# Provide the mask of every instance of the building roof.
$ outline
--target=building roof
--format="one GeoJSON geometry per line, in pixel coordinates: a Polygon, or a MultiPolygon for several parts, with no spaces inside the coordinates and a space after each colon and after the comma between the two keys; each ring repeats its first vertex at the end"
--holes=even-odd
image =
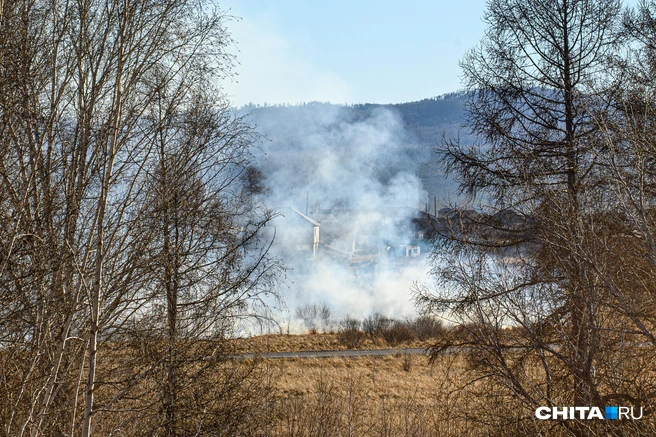
{"type": "Polygon", "coordinates": [[[311,223],[315,226],[320,226],[320,223],[312,219],[299,211],[292,207],[293,208],[289,208],[299,215],[304,219],[311,223]]]}

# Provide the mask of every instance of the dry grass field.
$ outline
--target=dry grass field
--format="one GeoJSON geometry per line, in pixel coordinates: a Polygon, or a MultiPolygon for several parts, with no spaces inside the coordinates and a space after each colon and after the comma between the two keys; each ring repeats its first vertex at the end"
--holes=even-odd
{"type": "MultiPolygon", "coordinates": [[[[510,437],[527,435],[538,436],[574,436],[557,421],[535,420],[535,407],[522,402],[502,378],[480,365],[480,356],[472,352],[445,353],[431,361],[427,355],[399,353],[381,356],[273,359],[237,357],[234,352],[337,350],[346,348],[337,333],[291,336],[263,336],[217,343],[195,342],[180,346],[178,377],[180,389],[176,400],[180,413],[176,422],[179,435],[220,436],[313,437],[382,437],[483,436],[510,437]],[[196,433],[200,422],[205,429],[202,433],[196,433]]],[[[98,406],[96,436],[121,436],[162,435],[163,412],[161,408],[166,367],[166,345],[155,342],[136,342],[131,344],[106,345],[101,377],[103,382],[96,391],[98,406]]],[[[653,419],[648,415],[639,423],[598,423],[590,436],[654,435],[653,419]]],[[[523,369],[524,377],[538,386],[544,378],[534,357],[526,356],[522,359],[510,359],[507,364],[523,369]]],[[[565,378],[556,396],[561,405],[569,405],[569,384],[565,378]]],[[[394,348],[422,347],[429,343],[414,340],[408,343],[395,343],[394,348]]],[[[5,371],[4,379],[9,383],[21,377],[5,371]]],[[[387,348],[388,344],[380,337],[372,347],[387,348]]],[[[72,410],[62,399],[62,415],[72,410]]],[[[10,362],[4,362],[6,368],[11,370],[10,362]]],[[[653,362],[645,357],[644,365],[653,362]]],[[[83,413],[78,403],[77,414],[83,413]]]]}
{"type": "MultiPolygon", "coordinates": [[[[460,354],[446,354],[431,362],[428,356],[397,353],[393,355],[369,357],[267,359],[262,361],[271,376],[273,389],[269,404],[270,425],[266,434],[279,436],[419,436],[521,435],[521,430],[504,427],[494,432],[494,426],[484,420],[478,421],[469,413],[482,410],[491,390],[479,384],[470,384],[470,370],[467,358],[460,354]],[[475,390],[483,390],[487,396],[477,398],[475,390]]],[[[337,334],[308,334],[293,336],[263,336],[239,341],[241,350],[274,351],[342,350],[347,348],[340,342],[337,334]]],[[[531,416],[533,412],[502,404],[495,407],[496,413],[531,416]]],[[[363,343],[362,349],[383,349],[391,347],[383,339],[363,343]]],[[[396,344],[395,348],[428,347],[429,341],[414,341],[396,344]]]]}
{"type": "Polygon", "coordinates": [[[319,436],[323,435],[358,436],[397,436],[462,435],[462,429],[452,431],[449,414],[450,392],[463,361],[456,357],[450,357],[449,366],[439,362],[429,364],[427,356],[398,354],[377,357],[325,358],[302,358],[265,360],[274,378],[275,406],[272,435],[287,436],[319,436]],[[443,371],[448,368],[450,375],[443,371]]]}
{"type": "MultiPolygon", "coordinates": [[[[397,353],[393,355],[369,357],[268,359],[261,360],[271,378],[271,397],[267,400],[269,423],[265,435],[278,436],[418,436],[491,436],[506,437],[526,435],[563,436],[573,434],[555,421],[540,421],[535,419],[535,407],[521,403],[508,387],[501,384],[495,375],[484,372],[476,365],[477,357],[466,353],[446,353],[431,361],[428,356],[397,353]]],[[[250,339],[250,344],[268,345],[271,350],[286,351],[344,349],[334,333],[296,336],[270,336],[250,339]]],[[[645,435],[645,427],[651,429],[651,418],[639,424],[620,424],[631,428],[620,430],[617,423],[599,423],[599,428],[589,435],[645,435]]],[[[540,381],[539,366],[527,364],[527,377],[540,381]]],[[[397,347],[424,347],[429,343],[414,341],[397,347]]],[[[389,346],[380,342],[372,347],[385,348],[389,346]]]]}
{"type": "Polygon", "coordinates": [[[361,343],[354,347],[341,340],[339,333],[309,333],[302,335],[286,335],[274,334],[236,339],[233,344],[235,348],[236,352],[247,353],[286,352],[311,351],[338,350],[347,350],[358,349],[363,350],[372,349],[403,348],[422,348],[430,346],[430,341],[422,341],[415,339],[391,344],[381,338],[377,337],[372,339],[368,337],[363,338],[361,343]]]}

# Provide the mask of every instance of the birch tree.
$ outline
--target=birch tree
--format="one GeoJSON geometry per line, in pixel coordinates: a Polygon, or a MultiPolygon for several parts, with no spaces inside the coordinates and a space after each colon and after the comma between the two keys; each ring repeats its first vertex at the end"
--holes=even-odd
{"type": "MultiPolygon", "coordinates": [[[[89,435],[109,433],[103,420],[120,407],[119,402],[162,363],[152,362],[127,378],[127,385],[104,384],[113,375],[130,374],[129,364],[117,368],[117,345],[133,327],[154,314],[161,289],[157,285],[174,283],[152,261],[163,259],[153,254],[167,226],[152,226],[170,219],[170,209],[151,210],[153,170],[170,166],[176,143],[189,145],[197,169],[189,175],[186,203],[208,198],[196,206],[206,219],[185,213],[202,237],[197,241],[223,247],[223,255],[209,251],[195,259],[196,278],[207,272],[197,266],[216,265],[211,280],[184,309],[185,317],[199,316],[194,333],[200,335],[247,311],[270,270],[264,254],[254,255],[249,264],[238,243],[249,239],[241,228],[254,230],[268,215],[256,205],[241,211],[238,196],[230,196],[232,184],[249,161],[248,148],[255,137],[244,122],[235,118],[220,93],[220,81],[231,73],[232,60],[226,49],[232,42],[224,26],[229,17],[212,2],[154,1],[126,2],[11,0],[0,3],[0,191],[0,300],[0,336],[3,366],[0,414],[4,435],[89,435]],[[213,90],[209,99],[199,100],[203,87],[213,90]],[[198,145],[211,145],[214,155],[202,150],[198,145]],[[161,104],[166,89],[166,105],[161,104]]],[[[180,164],[174,172],[180,185],[186,175],[175,171],[190,168],[180,164]]]]}

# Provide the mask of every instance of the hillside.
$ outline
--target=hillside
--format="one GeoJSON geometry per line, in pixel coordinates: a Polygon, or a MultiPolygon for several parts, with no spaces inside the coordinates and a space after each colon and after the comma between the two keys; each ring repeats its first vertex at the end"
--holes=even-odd
{"type": "Polygon", "coordinates": [[[444,177],[434,149],[444,136],[448,138],[459,136],[465,141],[472,141],[463,128],[463,107],[466,97],[464,93],[453,93],[433,98],[398,104],[370,104],[342,105],[314,102],[297,105],[271,106],[247,106],[242,109],[257,126],[257,131],[265,137],[256,153],[257,163],[267,177],[275,202],[284,192],[284,199],[298,194],[300,204],[308,190],[322,201],[358,202],[334,187],[332,178],[321,175],[324,180],[316,184],[316,170],[319,166],[338,174],[343,171],[363,176],[352,180],[357,185],[367,185],[371,180],[386,189],[398,174],[415,176],[420,182],[417,188],[422,191],[415,206],[420,206],[435,195],[439,199],[454,195],[455,184],[444,177]],[[332,154],[343,157],[349,155],[360,160],[351,162],[325,162],[324,157],[332,154]],[[361,172],[363,165],[370,166],[361,172]]]}
{"type": "Polygon", "coordinates": [[[432,145],[438,142],[445,131],[447,135],[457,133],[463,125],[464,104],[467,96],[465,93],[451,93],[436,97],[424,99],[419,101],[394,104],[374,104],[370,103],[349,105],[345,105],[317,102],[312,102],[295,105],[278,105],[270,106],[248,105],[240,110],[251,114],[254,121],[259,124],[266,120],[271,119],[283,120],[302,119],[313,113],[318,109],[325,111],[332,110],[340,110],[343,114],[341,121],[348,122],[356,122],[365,120],[378,110],[383,109],[396,112],[402,119],[407,130],[414,135],[418,142],[424,145],[432,145]]]}

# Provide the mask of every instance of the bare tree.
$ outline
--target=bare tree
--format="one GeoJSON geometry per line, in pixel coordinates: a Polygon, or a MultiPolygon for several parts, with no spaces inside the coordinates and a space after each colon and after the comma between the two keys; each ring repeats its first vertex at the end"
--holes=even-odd
{"type": "Polygon", "coordinates": [[[312,333],[317,333],[321,327],[325,331],[329,330],[332,323],[332,312],[326,303],[319,304],[306,304],[296,309],[296,316],[301,319],[308,330],[312,333]]]}
{"type": "MultiPolygon", "coordinates": [[[[103,419],[116,411],[148,411],[144,406],[127,405],[126,396],[144,385],[162,363],[155,354],[145,353],[146,363],[133,370],[120,344],[132,335],[141,336],[156,312],[166,289],[171,343],[177,348],[175,329],[188,338],[226,331],[232,319],[248,314],[273,271],[264,253],[247,253],[243,249],[269,215],[255,203],[242,201],[236,181],[249,162],[248,147],[255,137],[242,120],[235,117],[217,93],[218,82],[231,72],[231,59],[225,48],[232,42],[224,26],[229,17],[211,2],[193,3],[175,0],[160,2],[45,2],[38,0],[10,0],[0,5],[0,135],[0,278],[2,363],[7,365],[0,402],[3,431],[6,435],[88,435],[105,432],[103,419]],[[154,196],[158,169],[171,172],[163,181],[171,189],[154,196]],[[162,240],[168,239],[168,250],[162,249],[162,240]]],[[[144,350],[158,349],[152,335],[144,350]]],[[[111,425],[119,429],[135,417],[111,425]]],[[[240,378],[228,382],[233,388],[240,378]]]]}
{"type": "MultiPolygon", "coordinates": [[[[467,126],[480,142],[471,146],[448,140],[439,149],[448,170],[459,178],[462,191],[483,201],[481,214],[460,213],[452,217],[451,235],[434,254],[434,273],[438,283],[438,290],[418,289],[417,300],[429,312],[445,313],[461,324],[463,336],[441,345],[466,344],[477,352],[472,357],[483,378],[493,379],[507,389],[509,396],[522,402],[528,413],[539,405],[603,405],[618,394],[610,387],[610,371],[599,372],[598,365],[611,363],[604,354],[617,338],[612,333],[617,327],[608,288],[604,284],[605,270],[611,262],[602,244],[613,236],[613,225],[603,214],[609,199],[599,159],[605,152],[596,118],[607,109],[609,93],[613,88],[608,71],[608,59],[617,51],[620,4],[616,1],[567,1],[551,2],[496,0],[489,2],[485,19],[489,27],[480,46],[465,57],[462,66],[470,97],[467,108],[467,126]]],[[[563,426],[578,436],[588,434],[593,424],[564,421],[563,426]]]]}
{"type": "Polygon", "coordinates": [[[248,309],[264,293],[273,293],[272,283],[278,266],[267,259],[267,248],[257,253],[247,253],[247,247],[271,217],[271,213],[265,210],[258,211],[258,205],[242,195],[239,180],[251,161],[248,148],[254,139],[252,129],[227,106],[217,106],[208,92],[211,84],[206,84],[183,111],[172,111],[167,89],[156,90],[160,95],[155,116],[164,115],[170,119],[155,122],[168,127],[159,131],[155,139],[157,152],[148,180],[147,215],[151,218],[155,236],[148,250],[153,254],[150,264],[155,270],[153,287],[156,308],[163,308],[162,324],[156,323],[153,338],[166,338],[167,344],[163,403],[165,436],[187,435],[199,426],[196,420],[181,420],[181,416],[195,412],[188,400],[179,399],[179,392],[187,392],[205,366],[200,364],[215,353],[218,345],[231,335],[237,318],[256,316],[257,312],[248,309]]]}
{"type": "Polygon", "coordinates": [[[656,314],[652,295],[654,271],[656,264],[656,224],[654,215],[655,183],[654,162],[656,158],[654,121],[656,113],[653,102],[656,90],[653,85],[656,72],[654,68],[656,33],[656,2],[640,2],[636,10],[631,10],[624,16],[624,30],[633,45],[627,56],[619,61],[618,74],[621,80],[608,99],[612,110],[601,114],[598,120],[601,130],[605,133],[604,142],[607,151],[600,159],[604,166],[604,176],[607,183],[606,187],[612,199],[606,212],[615,225],[614,233],[621,238],[622,243],[618,244],[612,240],[604,242],[604,249],[613,259],[613,266],[604,276],[604,281],[616,300],[617,310],[628,318],[627,322],[642,335],[640,341],[647,341],[656,347],[656,338],[653,329],[656,314]]]}

